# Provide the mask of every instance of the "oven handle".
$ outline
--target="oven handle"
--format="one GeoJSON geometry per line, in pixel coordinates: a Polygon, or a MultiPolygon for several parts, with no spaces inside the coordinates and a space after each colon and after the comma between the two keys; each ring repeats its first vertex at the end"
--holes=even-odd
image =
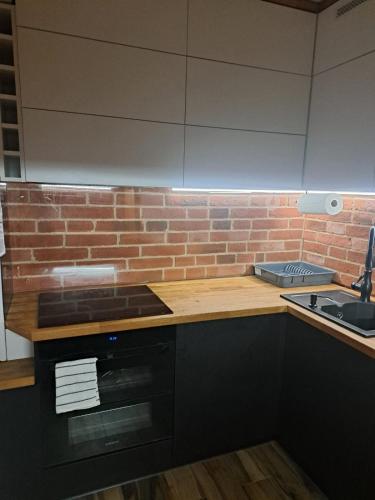
{"type": "MultiPolygon", "coordinates": [[[[102,356],[103,353],[87,352],[83,355],[86,357],[98,357],[98,362],[111,360],[125,359],[141,355],[148,355],[168,352],[171,348],[170,342],[164,342],[162,343],[154,344],[150,346],[142,346],[124,349],[125,350],[118,351],[118,355],[112,357],[108,357],[109,352],[114,352],[116,355],[116,351],[108,350],[106,357],[102,356]]],[[[55,364],[59,362],[68,361],[72,361],[75,359],[80,359],[82,355],[79,357],[67,357],[50,360],[49,365],[49,371],[51,372],[55,370],[55,364]]]]}

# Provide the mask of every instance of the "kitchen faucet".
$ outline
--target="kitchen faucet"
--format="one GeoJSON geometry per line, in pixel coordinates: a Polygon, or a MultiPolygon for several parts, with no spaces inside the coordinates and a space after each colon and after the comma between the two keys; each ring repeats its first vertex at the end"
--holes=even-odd
{"type": "Polygon", "coordinates": [[[364,272],[357,281],[352,283],[351,287],[353,290],[360,291],[360,300],[363,302],[370,302],[370,300],[372,289],[372,271],[374,264],[374,260],[373,253],[375,238],[375,225],[370,228],[369,236],[368,249],[366,258],[365,263],[365,268],[364,272]]]}

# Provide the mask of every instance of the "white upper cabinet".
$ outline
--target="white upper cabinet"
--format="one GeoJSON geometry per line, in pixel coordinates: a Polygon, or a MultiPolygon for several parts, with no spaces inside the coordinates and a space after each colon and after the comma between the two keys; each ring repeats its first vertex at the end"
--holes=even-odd
{"type": "Polygon", "coordinates": [[[101,40],[171,52],[186,54],[187,0],[17,0],[16,7],[17,21],[18,25],[63,33],[101,40]]]}
{"type": "Polygon", "coordinates": [[[362,191],[374,191],[375,150],[375,52],[323,73],[314,78],[310,118],[309,134],[305,170],[305,180],[304,187],[308,189],[362,191]]]}
{"type": "Polygon", "coordinates": [[[314,73],[318,73],[339,64],[367,53],[375,49],[375,2],[372,0],[367,0],[362,3],[349,0],[340,0],[319,14],[316,49],[314,68],[314,73]]]}
{"type": "Polygon", "coordinates": [[[291,189],[300,189],[302,180],[302,168],[305,140],[304,136],[255,132],[188,126],[186,130],[186,149],[184,179],[185,187],[212,188],[291,189]]]}
{"type": "Polygon", "coordinates": [[[285,132],[299,134],[306,134],[307,115],[310,87],[310,77],[297,75],[210,61],[188,58],[187,99],[187,112],[186,121],[190,124],[263,131],[285,132]]]}
{"type": "Polygon", "coordinates": [[[23,28],[18,28],[18,39],[20,59],[20,74],[22,94],[22,105],[26,107],[150,120],[184,123],[185,83],[186,66],[185,57],[181,56],[69,36],[23,28]]]}
{"type": "Polygon", "coordinates": [[[184,125],[154,123],[132,120],[28,109],[23,109],[24,135],[24,149],[27,181],[32,182],[92,184],[105,185],[182,186],[183,176],[184,125]]]}
{"type": "Polygon", "coordinates": [[[188,55],[223,61],[308,75],[311,74],[316,17],[317,15],[258,0],[189,0],[188,55]]]}

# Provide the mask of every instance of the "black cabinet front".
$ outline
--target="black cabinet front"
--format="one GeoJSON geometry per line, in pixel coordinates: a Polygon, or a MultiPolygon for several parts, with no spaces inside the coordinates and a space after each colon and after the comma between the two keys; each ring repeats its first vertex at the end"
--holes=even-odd
{"type": "Polygon", "coordinates": [[[277,430],[278,407],[280,390],[285,319],[282,315],[203,322],[178,327],[176,341],[175,430],[175,464],[183,464],[241,448],[274,438],[277,430]]]}

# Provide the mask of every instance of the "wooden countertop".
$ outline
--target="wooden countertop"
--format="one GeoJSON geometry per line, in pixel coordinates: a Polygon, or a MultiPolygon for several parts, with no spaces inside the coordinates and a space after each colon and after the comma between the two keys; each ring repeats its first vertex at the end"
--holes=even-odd
{"type": "Polygon", "coordinates": [[[337,285],[316,286],[282,289],[264,282],[254,276],[223,278],[171,282],[155,283],[149,284],[150,288],[165,302],[174,313],[169,315],[147,317],[46,328],[37,328],[37,315],[38,293],[33,292],[14,294],[7,320],[7,328],[33,341],[39,341],[146,328],[151,327],[195,322],[208,320],[282,313],[286,312],[335,337],[367,355],[375,358],[375,338],[366,339],[307,310],[288,302],[280,297],[281,292],[289,293],[321,290],[344,289],[337,285]]]}
{"type": "Polygon", "coordinates": [[[33,358],[25,358],[27,359],[22,359],[4,362],[0,362],[0,390],[12,389],[34,385],[35,382],[34,377],[34,365],[33,358]]]}
{"type": "MultiPolygon", "coordinates": [[[[321,330],[369,356],[375,359],[375,338],[364,338],[311,312],[280,298],[281,293],[307,292],[338,289],[345,289],[337,285],[316,286],[282,289],[264,282],[253,276],[156,283],[149,284],[150,288],[169,306],[173,313],[169,315],[138,318],[46,328],[37,328],[38,293],[32,292],[14,294],[6,323],[7,328],[32,341],[40,341],[145,328],[210,320],[282,313],[288,313],[321,330]]],[[[0,390],[27,386],[35,384],[32,358],[0,363],[0,390]]]]}

